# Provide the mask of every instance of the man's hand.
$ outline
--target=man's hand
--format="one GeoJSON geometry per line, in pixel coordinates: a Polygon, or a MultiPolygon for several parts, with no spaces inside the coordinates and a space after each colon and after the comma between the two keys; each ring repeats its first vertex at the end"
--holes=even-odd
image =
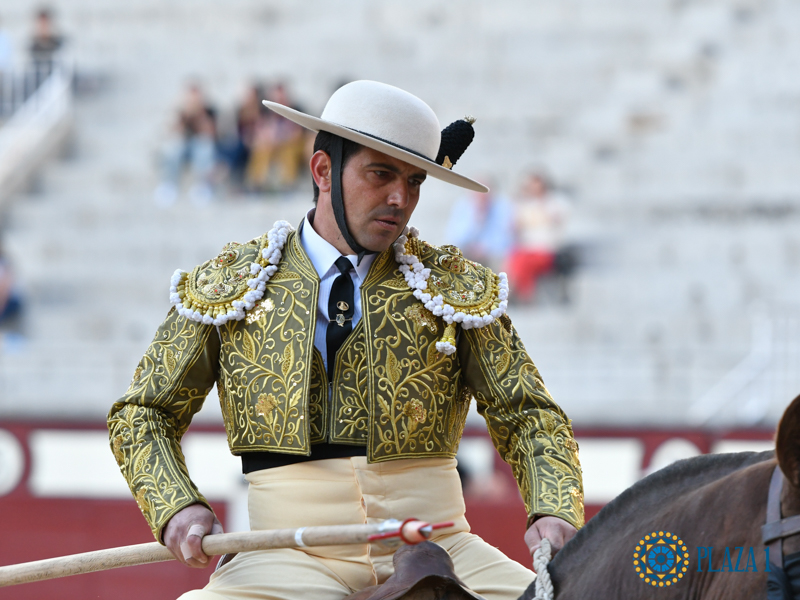
{"type": "Polygon", "coordinates": [[[203,551],[201,545],[202,537],[209,533],[214,534],[222,533],[224,529],[211,511],[201,504],[194,504],[183,509],[174,515],[168,522],[163,535],[165,545],[180,562],[195,568],[203,568],[207,566],[209,558],[203,551]]]}
{"type": "Polygon", "coordinates": [[[540,547],[541,539],[546,537],[550,541],[553,556],[577,533],[576,528],[564,520],[557,517],[549,516],[544,516],[537,519],[526,532],[524,538],[532,557],[535,551],[540,547]]]}

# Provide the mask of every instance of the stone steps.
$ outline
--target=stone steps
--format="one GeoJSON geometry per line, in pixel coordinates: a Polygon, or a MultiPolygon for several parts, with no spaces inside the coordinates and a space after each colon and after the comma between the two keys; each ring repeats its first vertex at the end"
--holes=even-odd
{"type": "MultiPolygon", "coordinates": [[[[572,304],[511,308],[513,319],[552,391],[573,419],[586,422],[664,423],[665,411],[676,421],[752,349],[754,314],[766,314],[774,319],[775,368],[736,398],[739,405],[760,394],[771,403],[765,420],[777,419],[795,363],[786,332],[796,331],[787,319],[800,305],[800,245],[795,240],[800,218],[799,80],[795,75],[800,52],[800,6],[784,0],[754,3],[606,0],[462,2],[456,10],[418,0],[403,3],[341,0],[311,4],[256,0],[233,0],[223,5],[207,0],[137,0],[111,8],[91,0],[73,0],[59,15],[81,69],[111,76],[103,93],[79,100],[74,154],[41,175],[36,193],[20,199],[3,227],[5,241],[29,297],[26,343],[0,355],[0,416],[16,412],[43,415],[103,414],[122,390],[168,306],[165,290],[174,268],[189,268],[215,255],[224,243],[259,236],[279,217],[296,223],[309,206],[309,187],[285,198],[260,201],[224,196],[211,206],[195,207],[185,198],[166,211],[152,205],[156,155],[186,75],[197,72],[221,110],[230,112],[242,82],[255,75],[286,78],[308,111],[318,115],[334,84],[345,78],[376,78],[404,87],[428,100],[445,123],[469,113],[478,117],[476,142],[457,167],[465,173],[494,173],[512,193],[523,169],[542,164],[576,196],[577,239],[587,245],[588,261],[572,282],[572,304]]],[[[413,222],[432,243],[445,243],[442,227],[458,191],[430,181],[413,222]]],[[[4,24],[11,32],[25,32],[34,0],[19,0],[4,9],[4,24]]]]}

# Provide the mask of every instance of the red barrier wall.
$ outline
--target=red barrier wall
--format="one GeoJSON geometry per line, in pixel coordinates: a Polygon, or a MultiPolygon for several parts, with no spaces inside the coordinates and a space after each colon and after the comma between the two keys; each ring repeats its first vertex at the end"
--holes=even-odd
{"type": "MultiPolygon", "coordinates": [[[[133,500],[105,499],[41,498],[31,493],[27,484],[30,466],[27,438],[33,430],[46,429],[96,431],[104,429],[104,424],[47,424],[28,422],[0,423],[0,429],[13,433],[25,451],[25,472],[16,488],[0,498],[0,514],[4,515],[0,539],[0,565],[4,565],[111,547],[152,541],[151,533],[133,500]]],[[[0,596],[5,600],[39,600],[43,598],[59,598],[63,600],[85,600],[91,598],[108,598],[116,600],[173,599],[189,589],[202,587],[212,572],[211,568],[201,570],[189,569],[177,563],[163,563],[153,565],[122,569],[2,589],[0,596]]],[[[467,516],[473,531],[517,561],[530,567],[530,559],[523,539],[526,515],[509,467],[497,457],[495,466],[498,476],[505,480],[502,497],[466,496],[467,516]]],[[[721,438],[770,440],[773,432],[764,430],[724,432],[591,429],[576,432],[578,437],[607,438],[639,438],[644,445],[643,469],[656,448],[665,440],[680,437],[693,441],[702,451],[707,452],[713,441],[721,438]]],[[[225,504],[215,503],[214,507],[221,520],[225,522],[225,504]]],[[[587,518],[594,516],[601,506],[587,506],[587,518]]],[[[222,432],[220,428],[193,427],[193,431],[222,432]]],[[[468,435],[486,435],[485,431],[470,431],[468,435]]]]}

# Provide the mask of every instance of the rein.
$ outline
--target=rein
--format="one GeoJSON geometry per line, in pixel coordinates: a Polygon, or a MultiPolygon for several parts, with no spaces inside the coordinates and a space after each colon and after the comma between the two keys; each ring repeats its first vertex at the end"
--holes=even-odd
{"type": "Polygon", "coordinates": [[[781,518],[781,496],[784,480],[784,476],[779,466],[776,466],[771,479],[767,501],[766,524],[762,526],[762,541],[769,549],[769,553],[773,563],[783,570],[784,565],[783,550],[783,538],[800,533],[800,515],[785,518],[781,518]]]}
{"type": "Polygon", "coordinates": [[[540,543],[540,547],[534,552],[533,559],[534,569],[537,575],[535,582],[535,594],[531,600],[554,600],[554,588],[547,568],[551,558],[551,546],[550,542],[547,538],[543,538],[540,543]]]}

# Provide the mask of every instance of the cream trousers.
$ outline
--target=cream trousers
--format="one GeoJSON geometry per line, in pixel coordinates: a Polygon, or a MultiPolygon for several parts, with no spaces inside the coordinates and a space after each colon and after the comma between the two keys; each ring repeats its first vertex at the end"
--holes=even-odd
{"type": "MultiPolygon", "coordinates": [[[[536,576],[532,572],[469,532],[461,486],[454,459],[409,459],[368,465],[365,456],[307,462],[250,473],[247,478],[250,484],[248,502],[251,529],[273,529],[342,524],[377,523],[389,518],[402,519],[413,517],[432,523],[454,520],[455,528],[435,531],[432,540],[447,550],[454,562],[456,574],[474,591],[490,600],[516,600],[536,576]]],[[[339,600],[356,591],[386,580],[392,573],[392,551],[368,545],[296,548],[241,553],[212,576],[206,588],[185,593],[180,600],[287,600],[292,599],[339,600]]]]}

